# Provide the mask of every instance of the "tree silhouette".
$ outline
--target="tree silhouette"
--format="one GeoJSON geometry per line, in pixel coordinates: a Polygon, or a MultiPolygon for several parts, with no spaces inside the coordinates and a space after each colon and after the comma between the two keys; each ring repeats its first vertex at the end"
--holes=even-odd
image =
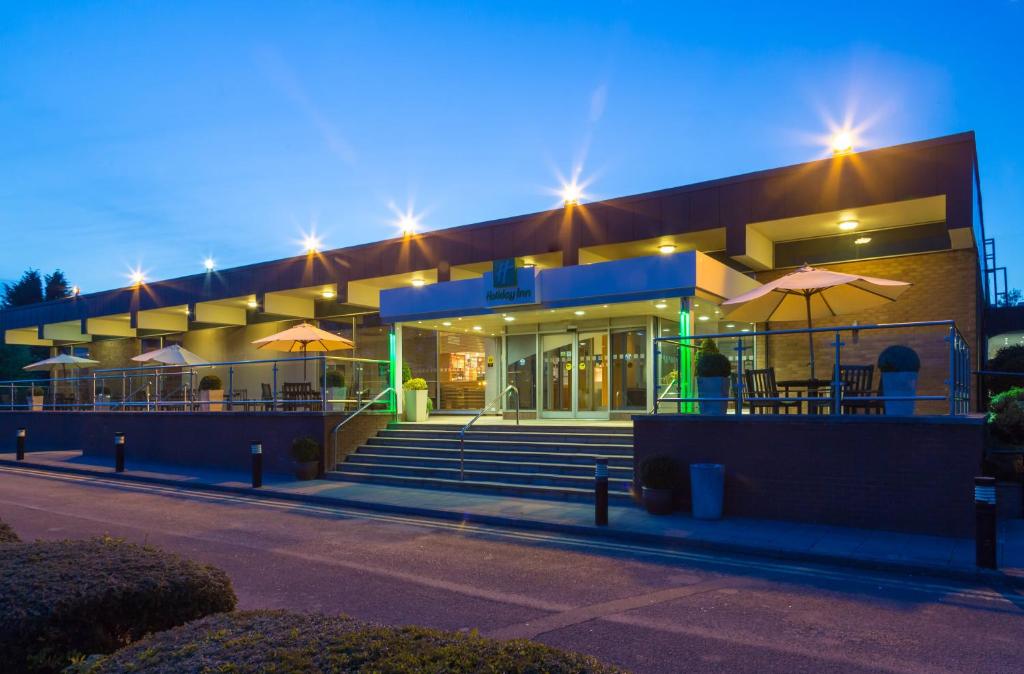
{"type": "Polygon", "coordinates": [[[66,298],[71,295],[71,288],[64,273],[60,269],[56,269],[52,274],[48,274],[44,278],[45,291],[44,292],[44,300],[47,301],[66,298]]]}
{"type": "Polygon", "coordinates": [[[34,269],[28,269],[16,283],[4,283],[2,306],[6,308],[21,306],[42,302],[44,298],[42,278],[39,271],[34,269]]]}

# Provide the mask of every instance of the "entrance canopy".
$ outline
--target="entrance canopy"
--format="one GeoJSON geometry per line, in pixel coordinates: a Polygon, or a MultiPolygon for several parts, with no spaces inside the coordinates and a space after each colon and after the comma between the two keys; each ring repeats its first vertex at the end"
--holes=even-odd
{"type": "Polygon", "coordinates": [[[675,297],[704,296],[721,300],[736,296],[760,287],[756,281],[699,252],[689,251],[674,254],[633,258],[583,265],[540,270],[529,267],[514,268],[511,260],[495,262],[492,270],[477,278],[438,284],[384,290],[380,294],[380,314],[383,322],[404,322],[464,316],[482,316],[494,314],[654,300],[675,297]]]}

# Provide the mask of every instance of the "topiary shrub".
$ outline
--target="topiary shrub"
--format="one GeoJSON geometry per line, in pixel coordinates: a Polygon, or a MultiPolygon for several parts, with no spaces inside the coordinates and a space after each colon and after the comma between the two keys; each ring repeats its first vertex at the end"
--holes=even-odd
{"type": "Polygon", "coordinates": [[[222,381],[217,375],[207,375],[202,378],[199,383],[199,390],[203,391],[216,390],[222,390],[222,381]]]}
{"type": "Polygon", "coordinates": [[[1005,444],[1016,446],[1024,446],[1024,388],[1015,387],[1001,393],[992,398],[989,405],[989,411],[987,419],[991,436],[1005,444]]]}
{"type": "Polygon", "coordinates": [[[731,372],[731,364],[727,357],[720,353],[714,341],[710,339],[705,339],[700,346],[695,368],[696,376],[701,378],[716,377],[728,377],[731,372]]]}
{"type": "Polygon", "coordinates": [[[920,369],[920,360],[916,352],[909,347],[901,345],[892,345],[883,350],[879,356],[878,361],[878,367],[881,372],[918,372],[920,369]]]}
{"type": "Polygon", "coordinates": [[[293,442],[290,448],[290,453],[293,459],[298,463],[306,463],[320,460],[321,447],[320,443],[310,436],[296,438],[293,442]]]}
{"type": "Polygon", "coordinates": [[[88,540],[43,541],[4,546],[0,559],[0,672],[58,672],[83,655],[111,652],[151,632],[164,630],[210,614],[233,610],[237,600],[225,572],[151,547],[145,547],[106,537],[88,540]]]}
{"type": "Polygon", "coordinates": [[[247,611],[208,617],[180,627],[149,636],[107,657],[88,670],[92,674],[123,674],[142,672],[149,674],[179,674],[183,672],[385,672],[394,674],[420,672],[517,674],[549,672],[553,674],[621,672],[589,656],[560,650],[527,640],[496,641],[473,634],[462,634],[418,627],[383,627],[340,616],[306,615],[277,611],[247,611]]]}
{"type": "Polygon", "coordinates": [[[1011,345],[999,349],[995,356],[988,363],[985,369],[990,371],[1011,372],[1019,372],[1023,375],[1019,377],[994,376],[988,374],[984,379],[984,384],[990,394],[994,395],[1024,384],[1024,345],[1011,345]]]}
{"type": "Polygon", "coordinates": [[[645,459],[640,463],[639,471],[641,486],[651,489],[671,489],[675,487],[678,481],[677,477],[678,469],[675,461],[667,455],[656,455],[645,459]]]}
{"type": "Polygon", "coordinates": [[[6,522],[0,520],[0,544],[9,543],[17,543],[21,541],[20,538],[6,522]]]}
{"type": "Polygon", "coordinates": [[[428,386],[426,380],[422,378],[412,378],[404,382],[403,387],[406,390],[427,390],[428,386]]]}
{"type": "Polygon", "coordinates": [[[325,376],[325,384],[327,388],[339,388],[345,386],[345,379],[342,373],[336,370],[329,370],[325,376]]]}

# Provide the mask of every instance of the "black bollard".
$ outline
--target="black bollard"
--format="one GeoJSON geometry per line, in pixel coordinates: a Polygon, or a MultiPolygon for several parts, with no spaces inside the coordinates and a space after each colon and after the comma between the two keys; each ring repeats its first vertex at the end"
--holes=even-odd
{"type": "Polygon", "coordinates": [[[252,464],[252,484],[253,488],[258,488],[262,486],[262,471],[263,467],[262,450],[262,444],[257,441],[253,441],[250,445],[252,464]]]}
{"type": "Polygon", "coordinates": [[[976,524],[976,566],[983,568],[993,569],[997,568],[997,550],[996,543],[997,525],[996,502],[996,481],[994,477],[976,477],[974,489],[976,524]]]}
{"type": "Polygon", "coordinates": [[[595,465],[595,524],[601,526],[606,526],[608,523],[608,459],[597,459],[595,465]]]}
{"type": "Polygon", "coordinates": [[[21,461],[25,459],[25,448],[27,429],[25,428],[18,428],[16,431],[16,460],[21,461]]]}
{"type": "Polygon", "coordinates": [[[115,452],[115,471],[119,473],[125,471],[125,452],[126,438],[124,432],[115,432],[114,436],[115,452]]]}

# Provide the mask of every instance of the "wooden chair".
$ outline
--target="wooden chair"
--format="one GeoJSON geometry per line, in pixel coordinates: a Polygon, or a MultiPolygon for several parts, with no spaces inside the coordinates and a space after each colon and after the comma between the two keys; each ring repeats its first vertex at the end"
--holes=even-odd
{"type": "Polygon", "coordinates": [[[878,400],[845,400],[846,396],[855,397],[873,397],[882,395],[880,382],[878,392],[871,389],[874,377],[874,365],[840,365],[840,380],[843,386],[843,393],[842,410],[844,414],[857,414],[862,410],[867,414],[884,414],[884,401],[878,400]]]}
{"type": "Polygon", "coordinates": [[[320,403],[314,400],[319,397],[317,392],[313,390],[311,382],[290,382],[282,384],[281,395],[281,399],[287,402],[283,406],[285,410],[296,410],[301,409],[310,411],[314,411],[320,409],[320,403]]]}
{"type": "MultiPolygon", "coordinates": [[[[748,370],[744,372],[746,389],[745,396],[753,398],[781,398],[776,382],[775,369],[771,368],[748,370]]],[[[802,408],[801,401],[768,400],[748,402],[748,408],[751,414],[765,414],[766,410],[773,414],[787,413],[794,408],[799,415],[802,408]]]]}

